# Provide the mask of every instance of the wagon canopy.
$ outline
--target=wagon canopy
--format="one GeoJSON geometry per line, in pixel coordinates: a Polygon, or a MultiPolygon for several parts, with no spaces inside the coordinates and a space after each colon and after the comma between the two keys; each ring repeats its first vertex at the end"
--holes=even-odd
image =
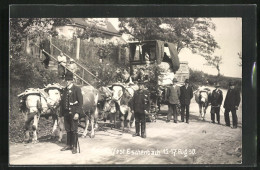
{"type": "Polygon", "coordinates": [[[161,41],[156,41],[156,50],[158,54],[157,57],[157,63],[160,64],[162,62],[165,55],[166,54],[170,59],[169,61],[172,63],[169,63],[173,71],[174,72],[178,70],[180,66],[180,64],[177,50],[174,44],[172,43],[165,42],[161,41]],[[169,54],[167,52],[167,46],[170,53],[170,57],[169,54]]]}
{"type": "Polygon", "coordinates": [[[159,64],[162,62],[168,62],[170,65],[173,72],[177,71],[179,69],[180,65],[178,54],[175,44],[163,41],[157,40],[148,41],[149,41],[133,42],[129,43],[130,49],[130,61],[133,63],[137,62],[143,63],[141,62],[145,61],[145,52],[148,52],[150,56],[150,61],[152,61],[156,60],[158,65],[159,64]]]}

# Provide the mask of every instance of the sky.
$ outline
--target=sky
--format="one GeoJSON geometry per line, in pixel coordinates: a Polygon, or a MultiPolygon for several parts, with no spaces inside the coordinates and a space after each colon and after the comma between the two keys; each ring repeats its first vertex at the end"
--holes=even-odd
{"type": "MultiPolygon", "coordinates": [[[[240,60],[237,54],[238,52],[242,52],[242,18],[212,18],[212,22],[216,24],[216,31],[212,30],[211,33],[220,47],[220,49],[217,49],[213,55],[222,56],[222,62],[223,62],[220,66],[220,73],[225,76],[232,77],[237,77],[242,78],[242,67],[238,66],[240,60]]],[[[217,69],[210,66],[206,66],[206,60],[201,56],[194,54],[193,55],[189,49],[184,49],[180,51],[179,56],[180,61],[188,61],[188,64],[191,69],[205,72],[206,73],[214,75],[217,75],[217,69]]],[[[110,18],[109,21],[114,25],[117,30],[118,28],[118,23],[119,23],[117,18],[110,18]]]]}

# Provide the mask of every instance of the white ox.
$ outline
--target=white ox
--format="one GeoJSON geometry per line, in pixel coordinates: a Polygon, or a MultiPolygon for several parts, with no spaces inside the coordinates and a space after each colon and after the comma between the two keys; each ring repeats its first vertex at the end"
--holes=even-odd
{"type": "MultiPolygon", "coordinates": [[[[125,130],[124,127],[126,121],[127,131],[128,131],[130,127],[130,121],[133,120],[132,101],[135,89],[135,87],[132,87],[126,86],[122,84],[113,84],[112,86],[112,90],[113,94],[112,99],[110,102],[114,102],[115,106],[115,107],[114,111],[118,113],[119,111],[120,122],[121,120],[121,127],[119,127],[123,130],[125,130]]],[[[113,112],[112,110],[111,112],[113,112]]]]}
{"type": "Polygon", "coordinates": [[[38,123],[41,116],[43,116],[47,117],[52,116],[53,118],[54,123],[53,130],[53,134],[57,127],[57,119],[59,111],[59,106],[61,98],[61,91],[62,87],[57,84],[53,85],[49,85],[45,87],[47,88],[41,89],[28,89],[24,92],[17,96],[21,98],[20,103],[20,111],[24,114],[25,118],[25,137],[24,142],[29,142],[30,138],[29,131],[30,122],[34,119],[32,127],[33,133],[32,143],[37,143],[38,141],[37,133],[38,123]]]}
{"type": "Polygon", "coordinates": [[[210,94],[210,89],[206,88],[202,89],[199,89],[193,93],[195,93],[195,101],[198,103],[199,107],[200,117],[202,117],[204,121],[205,117],[206,111],[209,105],[209,100],[211,93],[210,94]],[[204,116],[202,116],[202,115],[202,110],[203,108],[204,116]]]}

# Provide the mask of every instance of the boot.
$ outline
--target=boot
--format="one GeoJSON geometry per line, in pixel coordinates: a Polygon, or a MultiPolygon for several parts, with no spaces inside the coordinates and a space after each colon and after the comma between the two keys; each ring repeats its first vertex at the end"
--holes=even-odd
{"type": "Polygon", "coordinates": [[[67,145],[60,150],[61,151],[71,150],[72,149],[71,138],[71,132],[67,132],[67,145]]]}
{"type": "Polygon", "coordinates": [[[72,133],[72,142],[73,140],[72,145],[72,154],[76,154],[77,152],[77,141],[78,143],[77,138],[77,133],[73,132],[75,133],[72,133]]]}
{"type": "Polygon", "coordinates": [[[141,124],[141,136],[142,138],[146,138],[146,125],[145,121],[142,121],[141,124]]]}
{"type": "Polygon", "coordinates": [[[140,136],[140,126],[139,122],[135,121],[135,125],[136,133],[132,135],[134,136],[132,137],[139,136],[140,136]]]}

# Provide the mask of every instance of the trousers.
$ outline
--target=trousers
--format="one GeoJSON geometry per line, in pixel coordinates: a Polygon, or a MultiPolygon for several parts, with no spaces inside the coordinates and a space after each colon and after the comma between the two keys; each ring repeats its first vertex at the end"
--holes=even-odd
{"type": "Polygon", "coordinates": [[[177,115],[177,104],[169,104],[168,106],[169,108],[167,118],[168,121],[171,120],[171,119],[172,114],[174,118],[174,122],[177,122],[177,118],[178,120],[177,115]]]}
{"type": "Polygon", "coordinates": [[[211,110],[211,119],[214,123],[215,121],[215,113],[216,115],[217,121],[220,122],[220,107],[213,107],[212,105],[211,110]]]}
{"type": "Polygon", "coordinates": [[[142,135],[146,135],[146,118],[145,113],[134,113],[135,121],[136,134],[140,134],[140,124],[141,126],[141,133],[142,135]]]}
{"type": "Polygon", "coordinates": [[[230,126],[230,119],[229,114],[230,110],[232,114],[232,120],[234,128],[235,127],[237,127],[237,118],[236,109],[234,108],[230,109],[232,108],[225,108],[224,117],[225,115],[225,121],[227,126],[230,126]]]}
{"type": "Polygon", "coordinates": [[[78,133],[78,120],[74,120],[74,115],[72,114],[65,114],[64,119],[65,131],[66,129],[67,135],[67,145],[72,147],[76,147],[77,149],[78,133]]]}
{"type": "Polygon", "coordinates": [[[74,119],[74,115],[72,114],[66,114],[64,117],[64,123],[66,132],[78,133],[76,132],[78,132],[78,120],[74,120],[73,117],[74,119]]]}
{"type": "Polygon", "coordinates": [[[186,122],[189,122],[189,105],[185,105],[181,104],[181,120],[184,121],[184,113],[186,109],[186,122]]]}

